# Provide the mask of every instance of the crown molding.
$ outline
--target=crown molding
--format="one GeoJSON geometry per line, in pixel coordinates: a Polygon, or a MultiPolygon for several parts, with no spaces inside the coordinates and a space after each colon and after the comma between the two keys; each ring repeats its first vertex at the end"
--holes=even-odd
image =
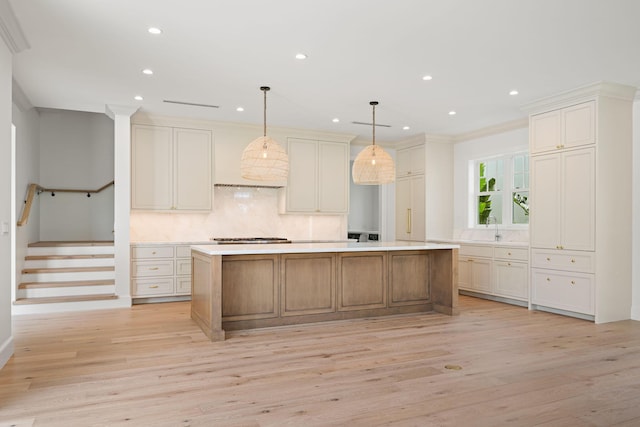
{"type": "Polygon", "coordinates": [[[8,0],[0,0],[0,35],[13,55],[30,48],[30,46],[27,40],[8,0]]]}
{"type": "Polygon", "coordinates": [[[26,112],[34,108],[33,104],[32,104],[15,79],[12,79],[12,101],[22,112],[26,112]]]}
{"type": "Polygon", "coordinates": [[[534,114],[573,105],[601,97],[613,98],[628,101],[632,101],[636,95],[638,88],[631,86],[615,83],[600,81],[559,93],[552,96],[541,98],[525,105],[521,106],[521,110],[530,114],[534,114]]]}
{"type": "Polygon", "coordinates": [[[473,131],[457,135],[453,137],[453,142],[461,142],[470,140],[502,133],[523,128],[527,128],[529,124],[528,116],[523,118],[500,124],[487,127],[473,131]]]}

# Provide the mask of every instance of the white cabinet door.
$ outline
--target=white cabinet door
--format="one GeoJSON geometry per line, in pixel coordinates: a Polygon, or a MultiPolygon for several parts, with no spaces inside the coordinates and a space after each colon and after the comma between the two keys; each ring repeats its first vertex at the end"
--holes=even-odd
{"type": "Polygon", "coordinates": [[[471,271],[472,261],[465,257],[459,257],[458,268],[458,288],[464,290],[472,290],[471,275],[471,271]]]}
{"type": "Polygon", "coordinates": [[[168,127],[133,125],[131,161],[132,165],[131,191],[132,195],[131,205],[133,209],[168,210],[173,206],[173,167],[172,162],[173,156],[172,129],[168,127]]]}
{"type": "Polygon", "coordinates": [[[317,209],[318,168],[317,141],[290,138],[288,142],[289,170],[288,184],[286,190],[287,200],[286,198],[287,211],[296,212],[315,212],[317,209]]]}
{"type": "Polygon", "coordinates": [[[402,177],[419,174],[424,174],[425,170],[425,149],[424,145],[423,145],[397,150],[396,171],[396,177],[402,177]]]}
{"type": "Polygon", "coordinates": [[[320,141],[318,145],[318,207],[321,212],[334,213],[348,213],[349,193],[349,146],[343,143],[339,143],[320,141]]]}
{"type": "Polygon", "coordinates": [[[175,172],[174,187],[175,201],[174,208],[188,210],[210,210],[212,206],[212,149],[211,132],[204,130],[182,129],[174,129],[174,166],[175,172]]]}
{"type": "Polygon", "coordinates": [[[595,250],[595,148],[587,148],[574,151],[568,151],[562,154],[562,176],[561,181],[563,186],[561,200],[561,236],[560,241],[561,249],[574,250],[595,250]]]}
{"type": "Polygon", "coordinates": [[[560,226],[561,178],[561,158],[559,154],[550,154],[539,156],[532,156],[530,160],[531,166],[531,185],[530,189],[531,201],[530,226],[531,231],[530,242],[532,247],[541,248],[556,248],[559,244],[560,226]]]}
{"type": "Polygon", "coordinates": [[[472,289],[477,291],[486,292],[492,292],[491,280],[492,260],[474,258],[472,262],[472,289]]]}
{"type": "Polygon", "coordinates": [[[562,130],[561,132],[562,114],[560,110],[557,110],[541,114],[530,116],[530,138],[531,144],[530,148],[532,154],[556,150],[561,146],[562,130]]]}
{"type": "Polygon", "coordinates": [[[562,137],[562,148],[568,148],[591,144],[595,144],[595,102],[592,101],[566,108],[562,110],[563,123],[562,128],[563,132],[562,137]]]}
{"type": "Polygon", "coordinates": [[[501,261],[494,261],[494,266],[495,294],[503,296],[526,300],[528,297],[527,287],[528,279],[528,264],[523,262],[501,261]]]}
{"type": "Polygon", "coordinates": [[[400,178],[396,180],[396,239],[402,240],[425,241],[425,179],[423,174],[406,178],[400,178]]]}

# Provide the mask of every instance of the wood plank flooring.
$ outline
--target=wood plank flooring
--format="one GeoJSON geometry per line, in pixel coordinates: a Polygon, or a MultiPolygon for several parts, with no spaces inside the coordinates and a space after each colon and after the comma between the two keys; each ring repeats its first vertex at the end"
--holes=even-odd
{"type": "Polygon", "coordinates": [[[419,314],[227,333],[227,341],[211,343],[189,318],[189,302],[138,305],[129,309],[103,310],[86,313],[14,316],[15,355],[0,372],[0,426],[366,426],[640,426],[640,322],[626,321],[602,325],[484,300],[460,296],[461,315],[419,314]]]}

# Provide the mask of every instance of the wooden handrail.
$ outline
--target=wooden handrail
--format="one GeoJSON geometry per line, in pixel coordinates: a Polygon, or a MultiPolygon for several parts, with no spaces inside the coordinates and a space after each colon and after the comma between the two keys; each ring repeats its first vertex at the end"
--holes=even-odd
{"type": "Polygon", "coordinates": [[[79,193],[86,194],[89,198],[91,194],[100,192],[112,185],[115,185],[115,181],[112,181],[95,190],[73,189],[60,189],[46,188],[34,183],[30,184],[29,183],[26,200],[24,201],[25,205],[21,216],[17,224],[19,226],[25,225],[27,223],[29,216],[34,197],[44,192],[50,192],[53,196],[57,192],[64,192],[79,193]]]}

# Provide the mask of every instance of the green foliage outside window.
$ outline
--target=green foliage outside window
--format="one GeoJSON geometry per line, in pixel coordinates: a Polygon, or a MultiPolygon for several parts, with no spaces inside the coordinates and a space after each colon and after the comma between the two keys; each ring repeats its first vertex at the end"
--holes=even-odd
{"type": "MultiPolygon", "coordinates": [[[[491,195],[482,195],[478,197],[478,224],[486,224],[491,213],[491,195]]],[[[490,192],[495,191],[495,185],[496,179],[492,177],[488,181],[485,175],[486,169],[485,163],[479,163],[479,176],[480,192],[490,192]]]]}

